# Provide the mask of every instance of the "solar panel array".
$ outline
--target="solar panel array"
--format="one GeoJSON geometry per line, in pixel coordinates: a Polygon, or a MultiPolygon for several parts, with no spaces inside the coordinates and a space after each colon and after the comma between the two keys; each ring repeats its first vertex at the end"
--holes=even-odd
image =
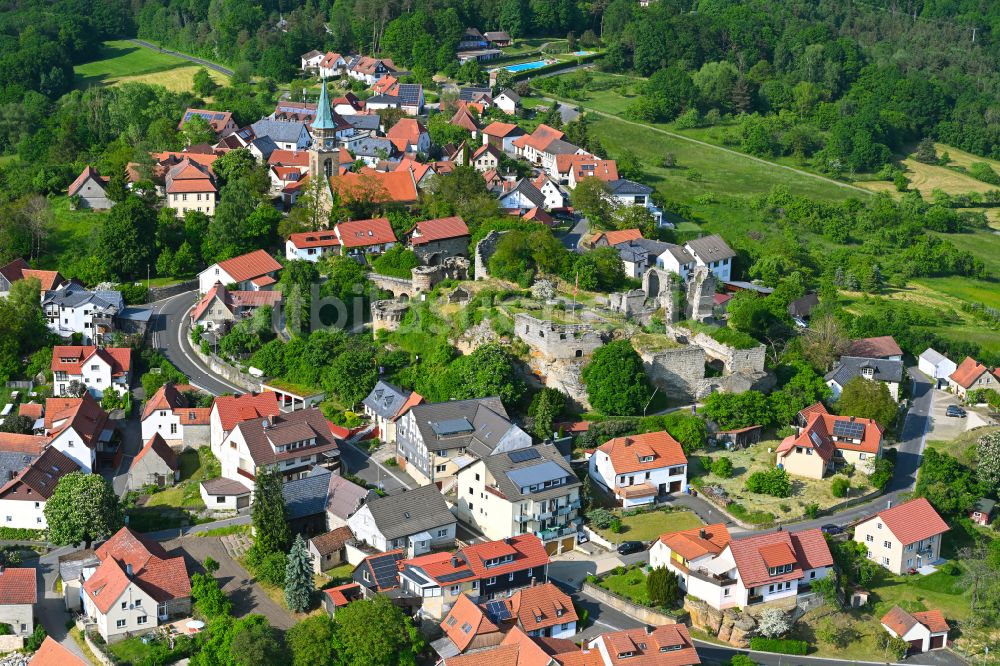
{"type": "Polygon", "coordinates": [[[861,439],[865,429],[865,425],[861,423],[847,420],[836,420],[834,424],[833,432],[834,436],[843,437],[853,439],[861,439]]]}
{"type": "Polygon", "coordinates": [[[442,575],[437,578],[438,581],[444,583],[463,579],[472,575],[471,569],[464,569],[458,571],[442,575]]]}
{"type": "Polygon", "coordinates": [[[814,445],[818,448],[822,447],[822,442],[819,436],[816,432],[810,432],[810,437],[814,445]]]}
{"type": "Polygon", "coordinates": [[[492,622],[496,624],[510,619],[512,616],[508,607],[504,601],[489,601],[486,606],[486,611],[487,615],[492,622]]]}
{"type": "Polygon", "coordinates": [[[404,105],[414,105],[418,104],[421,88],[420,84],[400,84],[398,88],[398,97],[404,105]]]}
{"type": "Polygon", "coordinates": [[[383,589],[395,587],[398,583],[397,578],[396,556],[392,555],[382,557],[369,560],[377,585],[383,589]]]}
{"type": "Polygon", "coordinates": [[[540,458],[540,455],[538,451],[532,448],[525,449],[522,449],[509,452],[508,456],[512,463],[519,463],[540,458]]]}

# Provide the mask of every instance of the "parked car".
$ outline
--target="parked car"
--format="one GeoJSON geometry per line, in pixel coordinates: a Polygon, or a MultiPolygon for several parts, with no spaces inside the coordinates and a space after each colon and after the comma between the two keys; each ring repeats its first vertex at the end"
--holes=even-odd
{"type": "Polygon", "coordinates": [[[832,524],[826,524],[821,527],[821,531],[826,534],[833,536],[843,534],[845,530],[841,527],[837,525],[830,523],[832,524]]]}
{"type": "Polygon", "coordinates": [[[623,555],[627,555],[639,552],[645,549],[645,544],[640,541],[625,541],[620,544],[617,549],[618,554],[623,555]]]}
{"type": "Polygon", "coordinates": [[[589,542],[589,535],[584,531],[579,531],[577,534],[577,543],[585,543],[589,542]]]}
{"type": "Polygon", "coordinates": [[[966,417],[967,413],[964,409],[956,405],[949,405],[946,410],[946,416],[951,417],[956,417],[961,418],[966,417]]]}

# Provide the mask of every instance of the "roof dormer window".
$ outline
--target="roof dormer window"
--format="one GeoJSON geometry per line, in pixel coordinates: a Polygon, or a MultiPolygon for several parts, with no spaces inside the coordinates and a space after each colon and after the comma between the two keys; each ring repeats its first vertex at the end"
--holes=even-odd
{"type": "Polygon", "coordinates": [[[649,462],[653,462],[655,456],[649,455],[648,456],[644,456],[640,457],[640,462],[645,463],[649,462]]]}

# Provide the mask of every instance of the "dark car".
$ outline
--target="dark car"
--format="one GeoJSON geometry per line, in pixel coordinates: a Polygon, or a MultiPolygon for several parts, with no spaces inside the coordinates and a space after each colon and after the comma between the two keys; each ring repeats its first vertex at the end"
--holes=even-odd
{"type": "Polygon", "coordinates": [[[625,541],[620,544],[617,549],[618,554],[623,555],[627,555],[639,552],[645,549],[645,544],[640,541],[625,541]]]}
{"type": "Polygon", "coordinates": [[[965,410],[960,407],[956,405],[949,405],[946,410],[946,416],[951,417],[960,417],[958,418],[966,417],[967,414],[965,410]]]}
{"type": "Polygon", "coordinates": [[[844,528],[834,524],[826,524],[821,527],[821,531],[826,534],[833,536],[839,535],[844,533],[844,528]]]}

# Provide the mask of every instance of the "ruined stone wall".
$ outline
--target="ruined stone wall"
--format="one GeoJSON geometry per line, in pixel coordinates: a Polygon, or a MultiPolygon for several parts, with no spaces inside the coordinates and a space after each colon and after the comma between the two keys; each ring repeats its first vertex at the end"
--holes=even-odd
{"type": "Polygon", "coordinates": [[[447,257],[442,264],[431,266],[422,266],[411,269],[411,281],[414,292],[418,293],[431,291],[434,286],[447,279],[464,280],[468,278],[469,261],[463,257],[447,257]]]}
{"type": "Polygon", "coordinates": [[[489,277],[488,268],[488,262],[495,252],[498,242],[505,232],[495,231],[490,232],[476,245],[474,261],[475,280],[484,280],[489,277]]]}
{"type": "Polygon", "coordinates": [[[698,346],[688,346],[656,352],[639,351],[647,377],[655,384],[670,395],[691,398],[698,397],[701,385],[705,377],[705,351],[698,346]]]}
{"type": "Polygon", "coordinates": [[[766,349],[763,344],[750,349],[736,349],[718,341],[706,334],[699,332],[695,333],[685,328],[677,326],[667,326],[667,333],[682,343],[692,344],[702,347],[709,358],[720,361],[724,364],[725,374],[740,373],[760,374],[764,372],[766,349]]]}
{"type": "Polygon", "coordinates": [[[529,346],[533,352],[541,355],[547,359],[573,359],[589,357],[594,351],[605,343],[605,337],[603,333],[593,330],[589,325],[583,324],[577,325],[557,324],[549,320],[541,320],[524,313],[516,313],[515,318],[515,335],[529,346]]]}
{"type": "Polygon", "coordinates": [[[469,237],[464,235],[463,237],[442,239],[421,244],[411,245],[413,251],[425,265],[437,265],[444,262],[445,258],[454,257],[467,257],[469,237]]]}
{"type": "Polygon", "coordinates": [[[714,275],[707,267],[699,266],[689,276],[687,287],[687,301],[685,312],[686,318],[697,321],[705,321],[713,318],[714,310],[714,297],[716,290],[716,280],[714,275]]]}
{"type": "Polygon", "coordinates": [[[378,300],[371,303],[372,327],[373,334],[380,330],[394,331],[399,328],[408,308],[407,303],[391,300],[378,300]]]}
{"type": "Polygon", "coordinates": [[[528,366],[546,387],[558,389],[567,395],[577,408],[587,410],[591,408],[585,387],[582,380],[582,370],[585,364],[575,359],[564,359],[550,360],[534,354],[529,358],[528,366]]]}

